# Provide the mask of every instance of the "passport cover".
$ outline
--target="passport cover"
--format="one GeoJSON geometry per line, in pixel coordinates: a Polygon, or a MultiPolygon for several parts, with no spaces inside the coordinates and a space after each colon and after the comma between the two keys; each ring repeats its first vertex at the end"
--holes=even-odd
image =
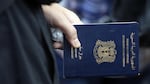
{"type": "Polygon", "coordinates": [[[139,31],[139,27],[138,23],[134,22],[117,22],[113,23],[95,24],[74,25],[77,30],[78,36],[79,39],[81,43],[81,47],[79,48],[72,48],[71,46],[65,38],[64,43],[64,54],[63,69],[63,73],[64,77],[80,77],[99,76],[121,76],[138,75],[139,63],[139,37],[138,35],[139,31]]]}

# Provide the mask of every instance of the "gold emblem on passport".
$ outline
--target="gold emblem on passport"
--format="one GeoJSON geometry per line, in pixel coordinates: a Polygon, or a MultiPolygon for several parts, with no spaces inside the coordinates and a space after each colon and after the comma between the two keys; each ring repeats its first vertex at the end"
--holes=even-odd
{"type": "Polygon", "coordinates": [[[115,48],[116,48],[116,45],[114,41],[105,41],[97,40],[93,50],[93,53],[97,63],[100,64],[104,62],[108,62],[111,63],[115,61],[117,52],[115,48]]]}

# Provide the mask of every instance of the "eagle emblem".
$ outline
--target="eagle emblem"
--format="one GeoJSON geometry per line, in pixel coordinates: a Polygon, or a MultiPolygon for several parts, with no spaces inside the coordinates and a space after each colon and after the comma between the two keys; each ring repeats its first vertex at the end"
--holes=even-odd
{"type": "Polygon", "coordinates": [[[116,45],[114,41],[105,41],[97,40],[93,50],[93,53],[97,63],[100,64],[104,62],[108,62],[111,63],[115,61],[117,52],[115,48],[116,48],[116,45]]]}

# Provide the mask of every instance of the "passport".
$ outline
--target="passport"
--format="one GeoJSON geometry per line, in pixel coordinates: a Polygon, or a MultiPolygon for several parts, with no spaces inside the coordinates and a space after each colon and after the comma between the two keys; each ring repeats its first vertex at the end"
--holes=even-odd
{"type": "Polygon", "coordinates": [[[81,43],[81,47],[79,48],[73,48],[64,37],[64,51],[63,70],[63,75],[65,78],[68,77],[84,77],[105,76],[103,77],[112,76],[131,76],[138,75],[139,71],[139,24],[136,22],[111,22],[113,23],[95,24],[88,24],[74,25],[77,31],[78,37],[81,43]]]}

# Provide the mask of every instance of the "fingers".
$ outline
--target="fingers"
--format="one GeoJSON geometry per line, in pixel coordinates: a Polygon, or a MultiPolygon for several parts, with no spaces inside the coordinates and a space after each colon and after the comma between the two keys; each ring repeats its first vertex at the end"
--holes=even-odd
{"type": "Polygon", "coordinates": [[[65,10],[64,13],[65,17],[67,18],[70,23],[74,25],[75,24],[83,24],[77,15],[73,12],[69,10],[65,10]]]}
{"type": "Polygon", "coordinates": [[[62,43],[60,42],[54,42],[53,45],[54,48],[57,49],[62,49],[63,47],[62,43]]]}
{"type": "Polygon", "coordinates": [[[58,28],[64,33],[66,38],[73,47],[77,48],[81,46],[80,41],[79,41],[77,36],[77,32],[74,26],[72,25],[75,24],[80,24],[82,23],[78,17],[72,12],[68,10],[63,7],[62,7],[57,4],[53,4],[49,6],[42,6],[44,13],[45,16],[49,23],[53,26],[58,28]]]}
{"type": "Polygon", "coordinates": [[[67,9],[55,3],[51,5],[55,6],[59,7],[58,8],[63,14],[71,24],[83,24],[79,18],[74,12],[67,9]]]}
{"type": "Polygon", "coordinates": [[[53,25],[57,25],[58,28],[61,29],[61,30],[65,35],[66,38],[73,47],[77,48],[81,46],[80,41],[79,41],[77,36],[77,32],[73,25],[66,19],[68,18],[63,18],[62,22],[61,19],[58,21],[54,23],[57,23],[53,25]]]}

